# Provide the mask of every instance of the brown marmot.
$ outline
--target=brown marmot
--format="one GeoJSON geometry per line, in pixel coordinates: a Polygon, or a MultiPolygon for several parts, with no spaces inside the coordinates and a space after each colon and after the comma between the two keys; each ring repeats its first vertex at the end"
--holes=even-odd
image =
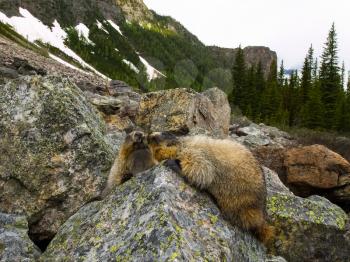
{"type": "Polygon", "coordinates": [[[145,134],[140,131],[133,131],[127,135],[124,142],[121,147],[112,167],[108,178],[107,185],[102,194],[103,199],[114,187],[119,185],[130,179],[132,176],[142,172],[152,167],[157,163],[154,159],[150,149],[147,144],[147,140],[145,134]]]}
{"type": "Polygon", "coordinates": [[[148,143],[156,160],[160,162],[166,160],[165,164],[181,175],[191,184],[200,189],[208,191],[215,199],[221,211],[226,219],[245,230],[253,232],[263,243],[267,244],[273,234],[273,228],[267,224],[265,217],[266,213],[266,189],[265,180],[261,169],[258,163],[250,151],[243,146],[231,140],[225,139],[214,139],[204,136],[191,136],[178,138],[170,133],[166,132],[158,133],[153,133],[148,136],[148,143]]]}

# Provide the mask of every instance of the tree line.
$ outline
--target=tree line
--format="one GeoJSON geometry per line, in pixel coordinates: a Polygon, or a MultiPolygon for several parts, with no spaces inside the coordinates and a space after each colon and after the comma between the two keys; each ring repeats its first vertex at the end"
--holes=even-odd
{"type": "Polygon", "coordinates": [[[314,50],[312,46],[309,49],[304,61],[300,75],[297,70],[293,70],[289,77],[286,78],[283,60],[278,70],[276,61],[272,61],[268,77],[264,77],[264,73],[261,64],[247,68],[244,58],[243,50],[239,48],[232,71],[233,79],[233,87],[232,92],[229,96],[230,106],[238,106],[244,115],[256,122],[264,122],[269,124],[290,127],[302,127],[321,130],[334,130],[342,132],[350,132],[350,81],[345,85],[345,71],[344,62],[342,67],[339,66],[337,39],[334,23],[329,32],[323,51],[320,62],[314,55],[314,50]]]}

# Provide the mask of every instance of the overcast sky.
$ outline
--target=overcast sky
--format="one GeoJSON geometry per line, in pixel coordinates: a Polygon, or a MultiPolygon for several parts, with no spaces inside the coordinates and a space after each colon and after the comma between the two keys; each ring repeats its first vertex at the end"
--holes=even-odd
{"type": "Polygon", "coordinates": [[[279,59],[283,59],[287,68],[297,68],[301,67],[303,60],[310,45],[313,44],[317,55],[321,54],[327,35],[332,23],[335,22],[338,35],[338,44],[340,61],[344,61],[348,71],[350,68],[350,0],[295,0],[291,1],[279,0],[155,0],[143,0],[148,7],[163,15],[170,15],[180,22],[203,42],[208,45],[215,45],[223,47],[232,47],[254,45],[261,45],[269,47],[277,52],[279,59]]]}

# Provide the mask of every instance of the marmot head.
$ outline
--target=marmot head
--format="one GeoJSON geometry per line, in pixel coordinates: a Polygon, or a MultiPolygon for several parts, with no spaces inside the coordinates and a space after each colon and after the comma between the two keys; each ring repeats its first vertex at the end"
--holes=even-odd
{"type": "Polygon", "coordinates": [[[134,149],[142,149],[147,148],[147,142],[146,135],[141,131],[133,131],[127,135],[124,143],[128,145],[134,149]]]}
{"type": "Polygon", "coordinates": [[[178,147],[180,142],[178,138],[173,134],[170,132],[154,132],[150,134],[149,134],[147,138],[148,144],[151,149],[152,152],[154,157],[157,161],[162,161],[168,159],[175,159],[177,154],[178,147]]]}

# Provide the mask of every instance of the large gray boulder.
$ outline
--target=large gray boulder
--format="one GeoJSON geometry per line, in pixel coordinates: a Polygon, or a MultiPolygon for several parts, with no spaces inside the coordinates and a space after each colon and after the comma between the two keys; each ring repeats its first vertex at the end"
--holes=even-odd
{"type": "Polygon", "coordinates": [[[25,216],[12,215],[8,214],[0,213],[0,261],[13,262],[21,261],[22,262],[36,261],[41,254],[39,250],[28,237],[28,224],[25,216]]]}
{"type": "Polygon", "coordinates": [[[218,137],[224,137],[228,135],[230,118],[230,108],[226,94],[218,88],[210,89],[201,94],[189,89],[180,88],[176,89],[166,90],[144,94],[141,99],[138,114],[136,118],[136,124],[149,131],[173,131],[181,133],[188,133],[194,130],[218,137]]]}
{"type": "Polygon", "coordinates": [[[96,111],[90,104],[79,89],[68,80],[57,77],[43,77],[36,76],[20,78],[0,87],[0,211],[7,213],[18,213],[23,214],[28,218],[31,237],[39,241],[51,239],[61,225],[85,203],[100,193],[104,186],[107,174],[113,159],[113,151],[105,137],[105,125],[96,111]]]}
{"type": "Polygon", "coordinates": [[[345,226],[349,223],[347,214],[339,207],[333,204],[328,200],[319,196],[311,196],[308,198],[303,198],[296,196],[286,187],[282,183],[279,179],[277,174],[265,167],[264,171],[267,184],[267,211],[270,223],[275,227],[276,231],[274,243],[270,247],[270,251],[285,258],[288,262],[317,261],[349,261],[350,255],[350,240],[347,236],[348,232],[345,226]]]}
{"type": "Polygon", "coordinates": [[[276,127],[267,126],[263,124],[259,124],[251,123],[250,125],[242,127],[235,128],[233,134],[231,134],[232,138],[250,148],[250,149],[254,149],[259,147],[263,147],[270,146],[276,148],[282,148],[287,147],[295,143],[289,134],[276,128],[276,127]]]}
{"type": "Polygon", "coordinates": [[[272,253],[281,257],[267,257],[265,249],[250,233],[244,232],[225,221],[210,196],[191,187],[179,176],[163,167],[156,167],[133,178],[118,188],[103,201],[92,203],[82,208],[63,225],[43,256],[43,261],[54,259],[61,262],[66,259],[88,261],[107,261],[111,260],[124,261],[206,261],[283,261],[283,257],[290,261],[347,261],[349,254],[349,241],[346,236],[346,225],[348,218],[344,211],[324,198],[316,196],[305,199],[296,196],[285,187],[279,179],[277,174],[267,168],[263,168],[267,183],[267,209],[268,219],[276,230],[275,238],[269,248],[272,253]]]}
{"type": "Polygon", "coordinates": [[[119,186],[111,195],[101,202],[94,202],[84,207],[67,221],[61,228],[42,257],[43,261],[67,261],[186,261],[264,261],[266,257],[265,248],[251,235],[231,225],[223,219],[218,208],[207,194],[198,191],[187,184],[177,175],[163,167],[156,167],[119,186]]]}

